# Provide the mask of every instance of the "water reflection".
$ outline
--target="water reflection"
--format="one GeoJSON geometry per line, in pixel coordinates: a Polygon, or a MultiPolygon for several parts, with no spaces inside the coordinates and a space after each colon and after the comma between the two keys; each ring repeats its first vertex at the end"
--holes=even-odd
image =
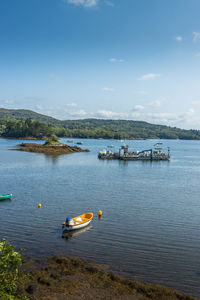
{"type": "Polygon", "coordinates": [[[121,160],[115,159],[114,160],[112,159],[108,160],[110,159],[98,159],[101,164],[106,165],[112,165],[113,163],[117,164],[116,163],[120,166],[127,166],[130,161],[121,160]]]}
{"type": "Polygon", "coordinates": [[[9,203],[13,200],[10,198],[8,199],[1,199],[0,201],[0,205],[3,205],[7,203],[9,203]]]}
{"type": "Polygon", "coordinates": [[[98,220],[101,221],[102,219],[102,215],[98,215],[98,220]]]}
{"type": "Polygon", "coordinates": [[[44,154],[45,155],[45,159],[47,163],[49,162],[55,164],[57,164],[59,160],[60,155],[56,155],[44,154]]]}
{"type": "Polygon", "coordinates": [[[99,161],[101,164],[106,166],[116,164],[114,165],[118,164],[121,167],[126,167],[130,164],[135,164],[139,163],[145,165],[147,165],[147,168],[150,164],[150,166],[157,165],[162,165],[164,163],[165,165],[169,165],[170,163],[170,159],[169,161],[149,160],[127,160],[109,159],[99,159],[99,161]]]}

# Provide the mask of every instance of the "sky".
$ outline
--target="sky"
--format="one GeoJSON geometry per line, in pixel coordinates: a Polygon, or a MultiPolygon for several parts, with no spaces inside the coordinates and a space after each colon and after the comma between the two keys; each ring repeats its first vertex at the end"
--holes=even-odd
{"type": "Polygon", "coordinates": [[[200,129],[200,0],[194,0],[41,0],[0,0],[0,107],[12,109],[28,109],[64,120],[69,119],[92,118],[140,120],[156,124],[160,124],[189,129],[200,129]]]}

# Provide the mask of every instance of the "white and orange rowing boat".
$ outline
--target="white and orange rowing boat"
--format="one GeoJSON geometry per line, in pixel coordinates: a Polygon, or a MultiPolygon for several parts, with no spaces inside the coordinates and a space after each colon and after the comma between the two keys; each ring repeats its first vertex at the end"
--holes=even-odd
{"type": "Polygon", "coordinates": [[[63,223],[64,230],[66,230],[70,231],[82,228],[88,225],[89,225],[93,218],[93,213],[89,212],[91,213],[86,213],[76,217],[72,218],[73,219],[66,218],[66,221],[64,222],[63,223]]]}

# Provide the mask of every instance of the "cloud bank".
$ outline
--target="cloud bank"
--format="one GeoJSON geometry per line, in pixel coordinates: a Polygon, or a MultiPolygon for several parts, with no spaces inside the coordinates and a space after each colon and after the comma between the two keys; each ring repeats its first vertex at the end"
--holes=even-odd
{"type": "Polygon", "coordinates": [[[112,63],[116,63],[119,62],[120,63],[124,62],[124,59],[111,58],[108,60],[112,63]]]}
{"type": "Polygon", "coordinates": [[[64,0],[64,2],[68,2],[66,3],[72,4],[76,6],[81,6],[91,8],[89,7],[94,7],[98,5],[99,0],[64,0]]]}
{"type": "Polygon", "coordinates": [[[179,42],[183,41],[183,37],[182,36],[178,36],[174,39],[177,39],[175,40],[179,42]]]}
{"type": "Polygon", "coordinates": [[[193,32],[193,42],[195,42],[195,43],[199,41],[200,39],[200,32],[193,32]]]}
{"type": "Polygon", "coordinates": [[[152,80],[156,78],[162,76],[159,74],[153,73],[149,73],[147,74],[146,74],[138,78],[138,80],[152,80]]]}
{"type": "Polygon", "coordinates": [[[106,92],[113,92],[115,90],[113,88],[109,87],[103,87],[102,90],[106,92]]]}
{"type": "Polygon", "coordinates": [[[112,7],[114,6],[113,2],[112,2],[108,0],[62,0],[63,2],[77,6],[80,6],[88,8],[97,7],[100,2],[105,5],[112,7]]]}

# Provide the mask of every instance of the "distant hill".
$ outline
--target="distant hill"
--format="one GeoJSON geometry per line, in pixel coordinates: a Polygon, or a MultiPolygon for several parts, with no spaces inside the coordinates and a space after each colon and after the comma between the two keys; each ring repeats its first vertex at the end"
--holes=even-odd
{"type": "Polygon", "coordinates": [[[168,127],[170,126],[152,124],[142,121],[122,120],[92,119],[68,120],[62,121],[45,115],[39,114],[30,110],[13,110],[0,108],[0,135],[10,137],[22,137],[30,135],[34,137],[45,136],[45,132],[47,129],[48,134],[53,133],[60,137],[91,138],[98,138],[131,139],[189,139],[200,140],[200,130],[186,130],[174,127],[168,127]],[[26,119],[33,119],[32,123],[26,119]],[[42,125],[46,123],[46,127],[42,125]],[[36,122],[42,123],[40,125],[36,122]]]}
{"type": "Polygon", "coordinates": [[[33,120],[39,121],[45,123],[54,124],[58,124],[62,121],[60,121],[52,117],[41,114],[35,112],[30,110],[20,109],[8,109],[0,108],[0,118],[5,117],[16,118],[14,119],[20,120],[24,120],[29,118],[33,120]]]}
{"type": "Polygon", "coordinates": [[[96,131],[104,133],[107,132],[112,132],[113,134],[112,138],[121,138],[150,139],[154,139],[158,138],[163,139],[200,139],[200,130],[186,130],[174,127],[171,127],[163,125],[157,125],[148,123],[143,121],[122,120],[88,119],[84,119],[82,120],[70,120],[62,121],[64,128],[76,130],[81,130],[96,131]]]}

